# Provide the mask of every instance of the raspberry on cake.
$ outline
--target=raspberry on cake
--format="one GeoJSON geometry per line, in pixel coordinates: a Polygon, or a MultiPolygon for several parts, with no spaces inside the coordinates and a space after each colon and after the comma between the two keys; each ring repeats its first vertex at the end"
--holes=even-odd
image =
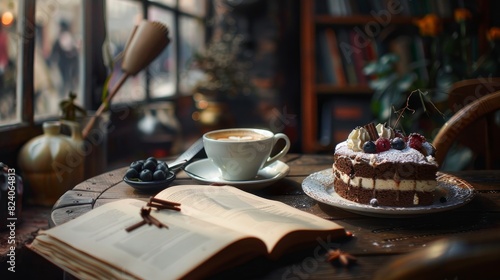
{"type": "Polygon", "coordinates": [[[427,205],[432,204],[434,200],[433,193],[437,185],[436,176],[438,165],[434,159],[435,148],[420,134],[413,133],[406,137],[399,132],[395,133],[393,129],[383,124],[370,124],[364,127],[357,127],[349,135],[347,140],[338,144],[335,149],[333,167],[335,192],[343,198],[362,204],[370,204],[374,206],[388,206],[405,207],[427,205]]]}

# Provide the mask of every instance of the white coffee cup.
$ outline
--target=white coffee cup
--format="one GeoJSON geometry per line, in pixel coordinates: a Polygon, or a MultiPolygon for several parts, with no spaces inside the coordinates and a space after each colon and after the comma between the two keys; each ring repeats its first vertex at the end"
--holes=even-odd
{"type": "Polygon", "coordinates": [[[275,162],[284,156],[288,151],[290,147],[290,140],[285,134],[281,133],[274,134],[273,132],[264,129],[242,128],[232,128],[212,131],[208,132],[203,135],[203,141],[206,154],[211,161],[219,170],[223,179],[234,181],[251,180],[255,178],[259,170],[275,162]],[[272,157],[270,157],[273,148],[280,139],[285,140],[285,145],[282,150],[272,157]]]}

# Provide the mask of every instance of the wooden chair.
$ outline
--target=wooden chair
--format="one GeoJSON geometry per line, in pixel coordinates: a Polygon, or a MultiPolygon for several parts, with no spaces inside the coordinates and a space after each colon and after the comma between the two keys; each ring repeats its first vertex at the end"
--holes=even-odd
{"type": "Polygon", "coordinates": [[[424,248],[420,249],[408,254],[395,258],[395,260],[384,266],[375,273],[374,280],[414,280],[425,279],[430,280],[453,279],[500,279],[500,271],[498,268],[498,261],[500,258],[500,240],[497,229],[475,234],[473,234],[434,241],[424,248]]]}
{"type": "Polygon", "coordinates": [[[498,123],[496,123],[492,113],[500,108],[500,78],[486,78],[484,79],[464,80],[453,85],[449,93],[449,105],[454,114],[440,130],[434,139],[433,144],[436,148],[437,152],[436,157],[437,162],[442,165],[451,146],[457,142],[470,148],[475,155],[484,159],[484,164],[481,168],[488,169],[492,169],[494,165],[499,163],[500,153],[500,149],[496,147],[500,136],[500,128],[498,123]]]}

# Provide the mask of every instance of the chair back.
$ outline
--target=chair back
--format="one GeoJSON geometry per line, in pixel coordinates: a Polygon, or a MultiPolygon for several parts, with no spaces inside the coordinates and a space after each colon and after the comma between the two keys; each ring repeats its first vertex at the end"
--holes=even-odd
{"type": "Polygon", "coordinates": [[[500,108],[500,78],[486,78],[482,79],[465,80],[454,84],[451,88],[449,94],[449,104],[450,108],[454,114],[439,131],[433,142],[437,150],[436,159],[439,164],[442,165],[448,151],[453,143],[457,142],[470,148],[476,156],[480,156],[484,158],[484,164],[483,168],[490,169],[496,164],[500,155],[500,150],[494,146],[496,140],[500,139],[500,129],[499,125],[495,120],[492,113],[500,108]]]}

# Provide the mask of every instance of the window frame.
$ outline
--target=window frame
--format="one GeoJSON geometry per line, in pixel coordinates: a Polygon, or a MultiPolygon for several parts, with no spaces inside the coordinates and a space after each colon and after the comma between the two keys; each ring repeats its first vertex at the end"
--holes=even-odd
{"type": "Polygon", "coordinates": [[[34,116],[33,79],[34,71],[33,71],[35,39],[35,33],[33,24],[29,24],[35,22],[35,4],[36,0],[22,0],[18,2],[19,8],[19,21],[16,26],[17,34],[21,34],[20,39],[17,65],[16,90],[16,94],[19,102],[17,102],[18,110],[17,110],[19,122],[14,124],[8,124],[0,126],[0,147],[8,149],[19,145],[25,142],[32,137],[40,133],[40,128],[35,128],[34,116]]]}
{"type": "MultiPolygon", "coordinates": [[[[42,133],[42,122],[58,118],[56,117],[42,119],[35,121],[34,110],[34,86],[33,81],[34,67],[35,32],[34,27],[36,8],[36,0],[19,0],[17,32],[22,39],[19,45],[19,49],[17,67],[16,88],[19,123],[0,125],[0,148],[5,149],[16,150],[28,140],[42,133]]],[[[107,75],[105,66],[102,60],[102,52],[101,47],[107,32],[105,18],[105,1],[89,1],[81,0],[82,6],[83,50],[81,56],[81,80],[80,89],[84,94],[82,102],[86,110],[94,110],[98,108],[101,102],[100,95],[95,93],[101,90],[107,75]],[[95,30],[101,30],[101,33],[96,34],[95,30]]],[[[210,1],[206,2],[206,11],[204,16],[199,16],[181,11],[179,7],[179,1],[175,1],[175,7],[168,6],[162,3],[149,0],[126,0],[133,2],[141,2],[143,18],[147,20],[149,7],[155,7],[173,12],[176,38],[171,38],[176,48],[175,58],[176,64],[175,94],[171,96],[152,99],[149,87],[150,75],[149,69],[146,68],[146,99],[138,102],[133,102],[129,104],[139,104],[162,100],[174,100],[184,95],[180,91],[180,60],[179,49],[180,45],[179,24],[180,15],[202,20],[206,28],[210,10],[210,1]]],[[[205,32],[205,43],[208,32],[205,32]]]]}

